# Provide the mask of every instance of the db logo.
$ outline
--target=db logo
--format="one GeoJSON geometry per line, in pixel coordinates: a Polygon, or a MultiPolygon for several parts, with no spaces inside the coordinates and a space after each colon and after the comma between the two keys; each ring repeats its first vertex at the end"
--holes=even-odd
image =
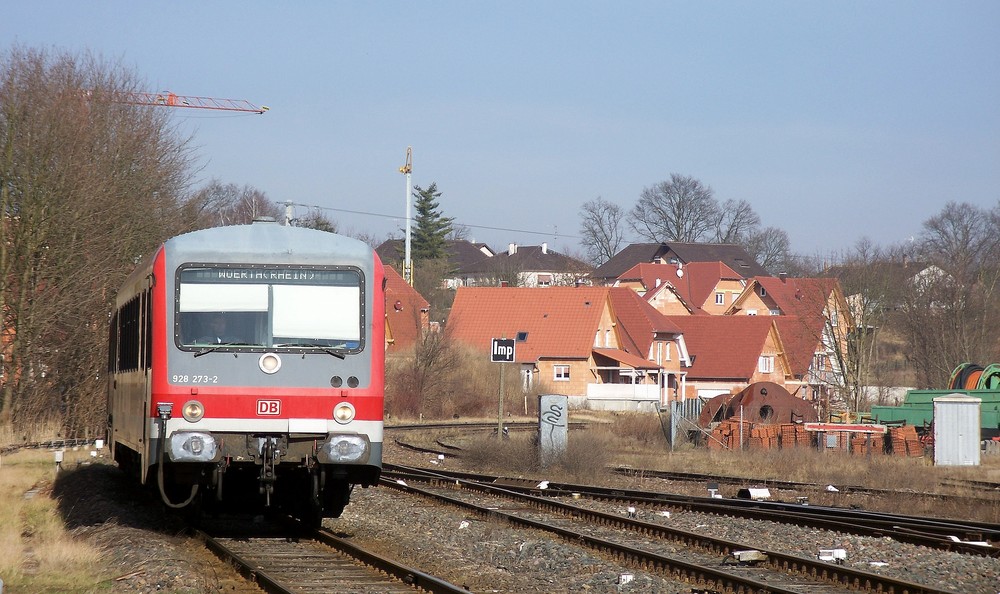
{"type": "Polygon", "coordinates": [[[257,415],[280,415],[280,400],[257,400],[257,415]]]}

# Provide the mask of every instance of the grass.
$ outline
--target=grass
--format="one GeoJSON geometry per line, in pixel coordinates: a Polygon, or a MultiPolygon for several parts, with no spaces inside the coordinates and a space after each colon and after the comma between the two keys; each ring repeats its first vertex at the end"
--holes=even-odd
{"type": "MultiPolygon", "coordinates": [[[[4,583],[4,593],[100,592],[110,590],[97,584],[107,577],[100,574],[101,552],[88,543],[83,542],[66,530],[57,510],[57,502],[47,495],[56,474],[53,451],[28,450],[1,457],[0,462],[0,501],[5,502],[0,508],[0,576],[4,583]]],[[[64,454],[63,468],[69,468],[90,457],[85,448],[76,451],[68,450],[64,454]]]]}

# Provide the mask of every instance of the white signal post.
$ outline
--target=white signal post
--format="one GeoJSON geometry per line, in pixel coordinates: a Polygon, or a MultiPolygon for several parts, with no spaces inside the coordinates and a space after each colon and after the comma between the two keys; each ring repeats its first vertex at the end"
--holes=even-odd
{"type": "Polygon", "coordinates": [[[507,363],[515,362],[515,339],[493,338],[491,344],[491,362],[495,362],[500,363],[500,377],[498,395],[498,424],[497,435],[499,441],[503,436],[503,409],[504,387],[504,370],[507,363]]]}
{"type": "Polygon", "coordinates": [[[412,147],[407,147],[405,165],[398,170],[404,174],[406,179],[405,240],[405,251],[403,269],[403,277],[405,282],[410,285],[413,286],[412,272],[411,249],[411,209],[412,195],[411,184],[412,162],[412,147]]]}

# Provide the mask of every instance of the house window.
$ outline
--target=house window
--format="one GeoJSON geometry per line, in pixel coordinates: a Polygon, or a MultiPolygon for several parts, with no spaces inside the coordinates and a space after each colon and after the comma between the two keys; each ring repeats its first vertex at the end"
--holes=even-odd
{"type": "Polygon", "coordinates": [[[757,311],[756,309],[747,309],[746,312],[748,316],[756,316],[758,312],[757,311]]]}
{"type": "Polygon", "coordinates": [[[526,341],[528,334],[528,332],[524,331],[519,331],[516,335],[516,341],[521,342],[522,342],[526,341]]]}
{"type": "Polygon", "coordinates": [[[760,288],[760,296],[763,297],[767,295],[766,290],[762,285],[760,288]]]}
{"type": "Polygon", "coordinates": [[[723,305],[724,303],[724,293],[720,292],[716,292],[718,293],[715,293],[715,303],[718,305],[723,305]]]}
{"type": "Polygon", "coordinates": [[[670,344],[671,343],[668,342],[664,343],[665,358],[666,362],[671,360],[671,351],[670,344]]]}
{"type": "Polygon", "coordinates": [[[546,287],[552,285],[553,278],[553,274],[545,274],[541,273],[537,275],[537,285],[540,287],[546,287]]]}
{"type": "Polygon", "coordinates": [[[554,373],[554,381],[570,381],[570,365],[553,365],[554,373]]]}
{"type": "Polygon", "coordinates": [[[779,309],[773,309],[769,310],[770,315],[775,316],[780,316],[781,314],[781,310],[779,309]]]}
{"type": "Polygon", "coordinates": [[[656,358],[655,360],[658,365],[662,363],[663,359],[663,343],[657,341],[656,346],[656,358]]]}
{"type": "Polygon", "coordinates": [[[610,346],[611,340],[611,331],[609,330],[605,330],[604,345],[606,348],[610,346]]]}
{"type": "Polygon", "coordinates": [[[774,356],[760,356],[759,359],[758,368],[759,372],[764,373],[768,373],[773,372],[774,364],[774,356]]]}
{"type": "Polygon", "coordinates": [[[600,341],[601,339],[601,331],[602,330],[598,329],[595,335],[594,346],[596,347],[600,347],[601,345],[600,341]]]}

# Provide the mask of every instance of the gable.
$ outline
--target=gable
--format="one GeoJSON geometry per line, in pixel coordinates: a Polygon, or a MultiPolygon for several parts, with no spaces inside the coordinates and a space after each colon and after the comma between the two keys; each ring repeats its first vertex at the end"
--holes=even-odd
{"type": "Polygon", "coordinates": [[[541,357],[552,357],[586,359],[590,357],[598,330],[611,328],[608,301],[608,287],[554,287],[542,288],[460,287],[457,291],[447,325],[449,335],[478,349],[488,350],[493,338],[517,338],[520,333],[525,338],[516,342],[515,358],[520,362],[535,362],[541,357]]]}
{"type": "Polygon", "coordinates": [[[389,339],[388,352],[395,352],[405,350],[413,346],[429,327],[429,319],[428,315],[429,303],[414,288],[407,284],[395,269],[385,266],[386,289],[385,294],[385,312],[387,331],[387,338],[389,339]]]}
{"type": "Polygon", "coordinates": [[[678,316],[669,318],[682,330],[688,353],[693,360],[688,370],[688,377],[692,379],[729,379],[747,381],[752,378],[757,369],[759,358],[762,354],[772,354],[783,359],[783,349],[771,318],[755,316],[678,316]]]}

